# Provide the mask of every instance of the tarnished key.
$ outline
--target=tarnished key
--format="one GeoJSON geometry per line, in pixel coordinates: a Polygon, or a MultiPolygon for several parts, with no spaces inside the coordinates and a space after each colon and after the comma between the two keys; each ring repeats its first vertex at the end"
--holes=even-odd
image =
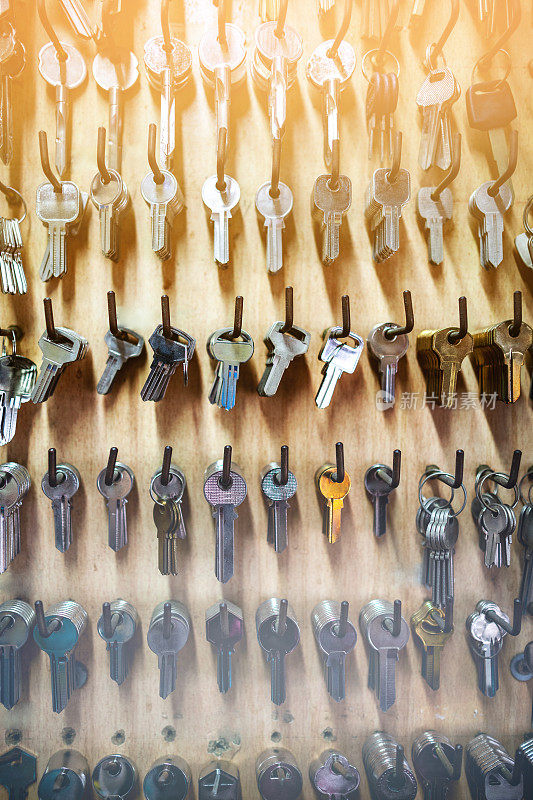
{"type": "Polygon", "coordinates": [[[92,774],[92,782],[95,795],[100,800],[109,800],[113,797],[117,800],[132,800],[136,796],[138,779],[137,770],[133,762],[123,754],[114,754],[105,757],[96,764],[92,774]]]}
{"type": "Polygon", "coordinates": [[[215,523],[216,548],[215,557],[215,575],[220,582],[225,583],[233,576],[234,568],[234,524],[238,516],[235,510],[245,499],[247,495],[247,485],[238,465],[231,461],[228,477],[224,481],[224,460],[217,460],[210,465],[205,472],[204,485],[204,496],[213,509],[212,513],[215,523]]]}
{"type": "Polygon", "coordinates": [[[192,777],[189,765],[184,759],[175,755],[167,755],[154,762],[145,776],[143,783],[143,792],[146,800],[186,800],[192,785],[192,777]]]}
{"type": "Polygon", "coordinates": [[[322,409],[328,407],[332,399],[334,390],[340,377],[343,373],[354,374],[364,347],[364,340],[357,334],[351,331],[347,337],[354,345],[344,342],[337,338],[342,332],[342,327],[338,326],[327,329],[323,336],[324,342],[318,358],[325,363],[322,370],[323,378],[315,399],[316,405],[322,409]]]}
{"type": "Polygon", "coordinates": [[[49,399],[53,394],[60,378],[66,366],[85,357],[89,345],[87,340],[74,331],[61,327],[56,327],[55,330],[58,337],[58,341],[52,341],[45,330],[38,343],[43,356],[38,376],[31,397],[33,403],[42,403],[49,399]]]}
{"type": "Polygon", "coordinates": [[[238,182],[231,176],[224,174],[224,187],[219,188],[216,174],[207,178],[202,187],[202,199],[206,208],[210,213],[210,219],[214,226],[213,242],[214,250],[214,261],[220,266],[224,267],[228,265],[230,258],[229,225],[229,221],[232,217],[232,213],[238,205],[240,198],[240,188],[238,182]]]}
{"type": "Polygon", "coordinates": [[[330,544],[335,544],[341,537],[341,515],[344,504],[344,499],[348,494],[351,488],[351,478],[345,470],[342,482],[337,480],[337,469],[335,464],[325,464],[315,472],[315,484],[318,491],[325,500],[323,519],[323,532],[330,544]]]}
{"type": "Polygon", "coordinates": [[[426,731],[414,740],[412,747],[412,758],[414,766],[424,791],[424,797],[430,800],[447,800],[451,782],[460,780],[462,761],[462,745],[454,747],[446,736],[435,731],[426,731]]]}
{"type": "Polygon", "coordinates": [[[312,213],[321,225],[323,235],[322,262],[326,266],[335,262],[340,255],[340,230],[343,219],[351,207],[352,195],[352,185],[350,179],[344,175],[339,175],[337,183],[333,184],[331,175],[320,175],[315,181],[312,198],[312,213]]]}
{"type": "Polygon", "coordinates": [[[348,618],[349,604],[346,600],[342,602],[324,600],[317,604],[311,614],[311,621],[317,645],[324,659],[324,666],[326,686],[331,697],[337,702],[345,699],[345,663],[347,654],[354,649],[357,639],[357,634],[355,628],[348,618]]]}
{"type": "Polygon", "coordinates": [[[411,624],[414,633],[422,648],[422,665],[421,674],[428,685],[435,691],[440,688],[440,665],[441,653],[446,643],[453,633],[453,625],[446,631],[446,616],[444,611],[428,599],[411,618],[411,624]]]}
{"type": "Polygon", "coordinates": [[[56,713],[61,713],[66,707],[73,691],[86,683],[87,671],[84,665],[77,661],[75,654],[79,638],[85,629],[88,621],[87,613],[78,603],[68,600],[52,606],[44,613],[40,601],[35,603],[37,622],[33,632],[34,638],[40,649],[48,655],[50,660],[52,696],[52,710],[56,713]]]}
{"type": "Polygon", "coordinates": [[[0,604],[0,701],[7,710],[11,710],[18,702],[21,694],[22,676],[22,651],[32,633],[35,622],[35,614],[33,608],[22,600],[15,599],[0,604]]]}
{"type": "Polygon", "coordinates": [[[295,616],[286,599],[271,598],[260,605],[256,612],[256,626],[258,641],[271,667],[271,700],[276,705],[284,704],[286,697],[285,656],[294,650],[300,641],[300,630],[295,616]]]}
{"type": "Polygon", "coordinates": [[[8,462],[0,466],[0,574],[4,573],[21,550],[20,522],[20,510],[23,499],[31,485],[30,474],[26,468],[15,462],[8,462]]]}
{"type": "Polygon", "coordinates": [[[330,749],[323,752],[318,758],[313,760],[309,767],[309,778],[318,798],[322,800],[334,800],[334,798],[342,798],[342,800],[357,800],[360,781],[360,774],[356,767],[350,763],[346,756],[334,749],[330,749]]]}
{"type": "Polygon", "coordinates": [[[158,662],[160,673],[160,682],[159,695],[164,699],[175,690],[177,673],[177,656],[188,640],[191,625],[190,614],[183,603],[173,600],[164,603],[160,603],[155,607],[147,634],[148,646],[158,657],[158,662]]]}
{"type": "Polygon", "coordinates": [[[107,479],[107,467],[100,472],[97,478],[97,486],[98,490],[105,500],[108,514],[108,545],[116,553],[128,543],[127,528],[127,518],[126,511],[127,499],[134,486],[134,472],[128,465],[116,461],[108,484],[107,479]]]}
{"type": "Polygon", "coordinates": [[[108,350],[108,355],[105,368],[97,386],[97,393],[103,395],[108,394],[119,371],[129,359],[140,356],[144,347],[144,340],[142,336],[135,331],[125,328],[120,328],[121,337],[118,337],[109,330],[103,338],[108,350]]]}
{"type": "Polygon", "coordinates": [[[257,389],[259,396],[273,396],[279,387],[283,374],[294,358],[305,354],[308,350],[311,338],[311,334],[300,327],[293,325],[288,331],[284,331],[285,322],[277,321],[271,327],[264,338],[264,342],[268,350],[266,367],[257,389]]]}
{"type": "MultiPolygon", "coordinates": [[[[198,780],[198,800],[211,800],[216,797],[222,800],[240,800],[242,794],[239,771],[234,762],[217,758],[206,765],[200,772],[198,780]]],[[[148,800],[174,800],[171,798],[149,797],[148,800]]],[[[184,800],[185,795],[178,794],[177,800],[184,800]]]]}
{"type": "Polygon", "coordinates": [[[508,183],[503,184],[499,189],[494,197],[489,193],[494,181],[487,181],[474,191],[469,200],[469,212],[478,220],[478,233],[480,252],[480,264],[486,269],[495,269],[502,263],[504,256],[503,246],[504,216],[511,208],[513,201],[513,195],[508,183]]]}
{"type": "Polygon", "coordinates": [[[365,216],[368,222],[373,241],[373,257],[376,262],[381,262],[389,258],[399,251],[400,244],[400,223],[403,208],[410,199],[410,173],[404,169],[399,170],[394,180],[389,180],[391,172],[385,168],[375,170],[367,190],[365,205],[365,216]]]}
{"type": "Polygon", "coordinates": [[[16,353],[16,342],[13,337],[11,353],[7,355],[6,350],[0,358],[0,445],[4,445],[10,442],[15,435],[17,418],[21,404],[29,401],[35,384],[37,373],[37,368],[33,361],[16,353]]]}
{"type": "MultiPolygon", "coordinates": [[[[386,465],[382,464],[375,464],[367,469],[364,478],[364,484],[367,495],[372,503],[374,512],[373,517],[373,532],[378,539],[386,534],[387,507],[389,500],[389,496],[396,487],[393,480],[393,469],[386,465]]],[[[401,457],[396,455],[401,451],[395,451],[395,459],[401,457]]]]}
{"type": "Polygon", "coordinates": [[[210,404],[216,404],[221,408],[231,410],[235,407],[237,384],[241,365],[249,361],[254,353],[254,343],[251,335],[242,329],[238,339],[229,338],[233,333],[233,327],[217,329],[208,339],[207,348],[210,357],[217,362],[215,372],[214,381],[209,396],[210,404]]]}
{"type": "Polygon", "coordinates": [[[183,364],[184,384],[187,385],[188,379],[188,365],[194,354],[196,340],[180,329],[170,327],[170,338],[165,334],[163,324],[157,326],[149,341],[154,354],[149,373],[141,392],[142,401],[149,401],[160,402],[164,397],[171,379],[179,364],[183,364]]]}
{"type": "Polygon", "coordinates": [[[134,53],[125,49],[114,46],[109,53],[102,48],[96,55],[93,61],[92,68],[93,76],[98,86],[104,91],[108,93],[109,111],[108,128],[108,152],[107,156],[108,166],[119,173],[121,172],[122,147],[123,109],[123,94],[135,85],[139,77],[138,60],[134,53]]]}
{"type": "Polygon", "coordinates": [[[293,207],[293,195],[291,190],[285,183],[278,181],[278,194],[272,194],[272,183],[268,181],[259,187],[255,199],[256,210],[258,214],[264,221],[264,227],[266,231],[266,264],[268,273],[277,273],[283,266],[283,242],[282,233],[285,226],[285,220],[291,212],[293,207]]]}
{"type": "Polygon", "coordinates": [[[44,474],[41,484],[42,491],[51,502],[54,522],[55,546],[58,551],[64,554],[69,548],[72,541],[72,525],[71,521],[72,499],[80,487],[80,474],[71,464],[64,463],[56,465],[56,479],[52,481],[49,470],[44,474]]]}
{"type": "Polygon", "coordinates": [[[256,774],[257,786],[262,800],[296,800],[300,797],[303,786],[302,774],[292,753],[284,748],[269,748],[261,753],[256,760],[256,774]]]}
{"type": "Polygon", "coordinates": [[[282,469],[280,464],[276,462],[271,462],[263,468],[261,475],[261,489],[264,496],[269,502],[268,515],[267,542],[273,546],[276,553],[282,553],[288,546],[288,535],[287,514],[289,506],[288,500],[294,496],[297,490],[297,480],[291,471],[287,469],[287,481],[282,484],[282,469]]]}
{"type": "Polygon", "coordinates": [[[9,800],[26,800],[29,788],[36,780],[36,768],[37,760],[35,756],[18,747],[15,747],[0,756],[0,785],[7,789],[9,800]]]}
{"type": "MultiPolygon", "coordinates": [[[[480,733],[469,741],[465,749],[465,772],[472,800],[524,800],[529,797],[525,776],[520,775],[520,770],[515,770],[515,761],[499,741],[484,733],[480,733]]],[[[527,746],[531,740],[522,746],[527,746]]]]}
{"type": "Polygon", "coordinates": [[[392,735],[382,731],[376,731],[364,742],[362,750],[363,761],[372,797],[378,800],[385,798],[389,800],[414,800],[417,794],[417,781],[404,755],[404,749],[395,739],[392,735]]]}
{"type": "Polygon", "coordinates": [[[178,537],[177,535],[179,520],[176,503],[169,499],[155,501],[153,512],[153,519],[157,530],[158,546],[158,566],[159,570],[162,575],[178,575],[178,537]]]}
{"type": "Polygon", "coordinates": [[[503,641],[506,631],[486,616],[485,612],[490,609],[509,622],[509,618],[501,610],[497,605],[483,600],[476,605],[476,610],[466,619],[466,627],[469,644],[477,668],[479,689],[486,697],[494,697],[499,688],[498,657],[503,645],[503,641]]]}
{"type": "Polygon", "coordinates": [[[237,643],[242,639],[244,631],[242,609],[227,600],[213,605],[206,610],[206,639],[217,649],[217,681],[220,693],[227,693],[232,685],[232,678],[231,657],[237,643]]]}
{"type": "Polygon", "coordinates": [[[401,614],[401,603],[396,600],[394,605],[388,601],[380,600],[373,600],[362,608],[359,618],[360,629],[369,644],[369,675],[368,682],[369,688],[375,691],[382,711],[386,712],[394,703],[396,698],[395,679],[395,666],[399,657],[399,653],[406,645],[409,639],[409,628],[408,624],[401,614]]]}
{"type": "Polygon", "coordinates": [[[129,648],[139,621],[137,612],[133,605],[120,598],[112,602],[103,604],[103,611],[97,625],[98,634],[106,643],[110,661],[110,678],[120,686],[127,677],[129,669],[129,648]]]}
{"type": "Polygon", "coordinates": [[[390,329],[395,327],[394,323],[388,322],[375,326],[370,332],[367,338],[368,351],[376,360],[381,378],[381,387],[380,408],[385,409],[393,407],[395,403],[396,379],[399,361],[404,357],[409,347],[409,339],[407,334],[400,334],[388,339],[386,334],[390,329]]]}

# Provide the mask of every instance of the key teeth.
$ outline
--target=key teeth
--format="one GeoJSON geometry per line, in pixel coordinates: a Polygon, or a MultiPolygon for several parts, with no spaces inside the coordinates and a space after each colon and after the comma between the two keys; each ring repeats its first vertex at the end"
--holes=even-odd
{"type": "Polygon", "coordinates": [[[0,647],[0,701],[5,708],[9,711],[17,704],[20,698],[21,682],[21,664],[20,651],[8,646],[4,647],[0,647]]]}
{"type": "Polygon", "coordinates": [[[217,655],[217,681],[220,692],[226,694],[232,686],[231,673],[231,652],[227,650],[220,650],[217,655]]]}
{"type": "Polygon", "coordinates": [[[274,655],[271,660],[271,702],[278,706],[283,704],[286,700],[285,677],[285,671],[284,658],[278,655],[274,655]]]}
{"type": "Polygon", "coordinates": [[[163,654],[160,659],[160,663],[159,667],[160,671],[160,688],[159,693],[161,698],[166,699],[175,690],[177,673],[177,658],[172,654],[163,654]]]}
{"type": "Polygon", "coordinates": [[[126,656],[123,645],[120,643],[114,642],[116,643],[109,643],[108,647],[110,655],[110,676],[113,681],[120,685],[124,682],[128,674],[128,666],[126,656]]]}

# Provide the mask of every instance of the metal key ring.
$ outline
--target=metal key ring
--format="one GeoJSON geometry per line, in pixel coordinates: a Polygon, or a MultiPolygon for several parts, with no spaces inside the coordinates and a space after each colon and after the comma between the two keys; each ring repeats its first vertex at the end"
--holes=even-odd
{"type": "MultiPolygon", "coordinates": [[[[427,506],[432,498],[425,498],[421,490],[428,481],[444,477],[450,478],[453,481],[453,476],[443,471],[436,472],[432,472],[425,475],[420,479],[419,484],[418,496],[420,505],[429,514],[427,506]]],[[[463,491],[463,501],[459,509],[455,511],[451,507],[451,516],[458,517],[465,508],[467,500],[467,495],[465,487],[462,482],[459,488],[463,491]]],[[[449,487],[451,491],[449,501],[450,508],[455,495],[455,490],[453,487],[449,487]]]]}
{"type": "Polygon", "coordinates": [[[518,484],[518,489],[520,501],[525,505],[533,505],[533,500],[531,494],[533,487],[533,469],[525,473],[522,478],[518,484]],[[529,479],[530,483],[526,502],[522,493],[522,485],[526,479],[529,479]]]}
{"type": "MultiPolygon", "coordinates": [[[[482,82],[483,89],[486,91],[496,91],[507,79],[511,71],[512,67],[511,57],[507,50],[502,49],[496,52],[487,63],[492,62],[498,53],[502,53],[504,56],[504,63],[506,66],[503,77],[499,79],[494,79],[491,81],[482,82]]],[[[477,71],[486,59],[485,56],[481,56],[475,63],[472,69],[471,78],[471,84],[475,84],[475,77],[477,71]]]]}
{"type": "MultiPolygon", "coordinates": [[[[370,79],[369,74],[366,68],[366,64],[367,60],[370,60],[374,68],[373,72],[378,72],[382,73],[384,72],[383,68],[380,68],[372,62],[372,58],[380,52],[377,48],[366,52],[361,60],[361,69],[364,76],[369,83],[370,79]]],[[[398,59],[389,51],[385,51],[382,56],[390,56],[395,67],[394,73],[395,72],[397,78],[399,78],[400,72],[400,65],[398,59]]]]}
{"type": "Polygon", "coordinates": [[[533,236],[533,230],[529,223],[529,216],[533,209],[533,195],[531,195],[528,200],[524,209],[523,216],[523,226],[529,237],[533,236]]]}
{"type": "Polygon", "coordinates": [[[4,184],[0,181],[0,190],[5,196],[7,201],[10,202],[10,196],[16,195],[22,205],[23,209],[23,216],[17,219],[19,226],[26,219],[27,213],[27,206],[25,201],[21,194],[15,189],[4,184]]]}
{"type": "MultiPolygon", "coordinates": [[[[488,509],[492,512],[496,511],[497,507],[496,504],[492,504],[485,499],[482,489],[485,482],[492,480],[496,477],[502,480],[507,480],[509,476],[504,473],[492,471],[487,473],[479,482],[476,487],[476,496],[483,507],[488,509]]],[[[519,489],[516,483],[513,489],[516,498],[510,508],[514,509],[517,506],[519,498],[519,489]]]]}

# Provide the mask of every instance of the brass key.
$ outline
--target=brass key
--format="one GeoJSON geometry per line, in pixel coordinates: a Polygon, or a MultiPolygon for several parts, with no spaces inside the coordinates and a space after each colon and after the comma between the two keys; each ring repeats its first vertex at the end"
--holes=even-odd
{"type": "Polygon", "coordinates": [[[454,630],[451,619],[452,613],[452,604],[448,599],[447,614],[428,600],[411,616],[411,623],[415,635],[422,646],[422,676],[433,690],[439,689],[440,683],[440,662],[441,652],[454,630]]]}
{"type": "Polygon", "coordinates": [[[327,537],[330,544],[335,544],[341,537],[341,514],[345,498],[351,489],[351,478],[344,469],[343,448],[342,443],[337,443],[337,465],[328,463],[319,468],[314,476],[317,489],[326,501],[324,508],[323,531],[327,537]]]}

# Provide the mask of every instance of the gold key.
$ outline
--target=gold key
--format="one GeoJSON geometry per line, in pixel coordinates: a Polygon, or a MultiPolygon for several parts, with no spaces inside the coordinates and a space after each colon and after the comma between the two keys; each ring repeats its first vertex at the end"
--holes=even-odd
{"type": "Polygon", "coordinates": [[[440,664],[441,652],[454,630],[451,618],[452,613],[450,600],[447,607],[447,614],[441,609],[428,600],[411,616],[411,624],[415,634],[422,646],[422,676],[433,690],[438,690],[440,685],[440,664]]]}
{"type": "Polygon", "coordinates": [[[333,544],[340,539],[341,531],[341,514],[344,503],[344,499],[349,492],[351,487],[351,479],[347,472],[343,470],[343,481],[336,481],[338,470],[337,466],[329,463],[319,468],[315,475],[315,481],[317,488],[321,495],[325,498],[326,502],[324,509],[323,532],[327,536],[329,543],[333,544]]]}

